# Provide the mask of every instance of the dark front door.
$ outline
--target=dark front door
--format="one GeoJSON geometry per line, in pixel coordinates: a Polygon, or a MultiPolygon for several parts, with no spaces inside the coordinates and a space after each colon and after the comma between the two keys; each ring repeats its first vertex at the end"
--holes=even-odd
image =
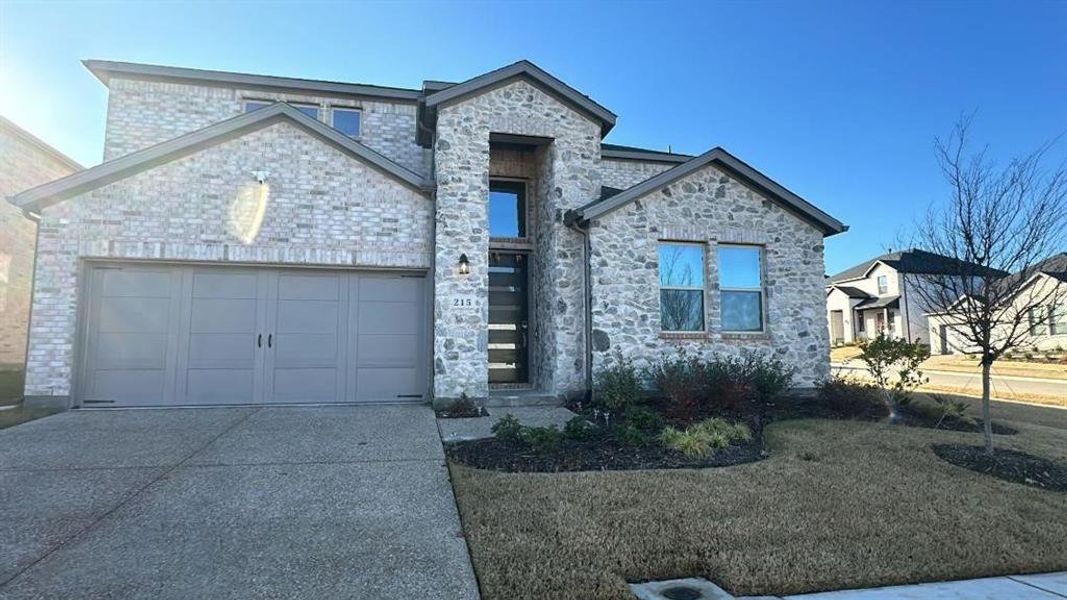
{"type": "Polygon", "coordinates": [[[489,265],[489,322],[488,343],[489,383],[528,383],[528,324],[527,269],[528,257],[520,253],[498,252],[491,251],[489,265]]]}

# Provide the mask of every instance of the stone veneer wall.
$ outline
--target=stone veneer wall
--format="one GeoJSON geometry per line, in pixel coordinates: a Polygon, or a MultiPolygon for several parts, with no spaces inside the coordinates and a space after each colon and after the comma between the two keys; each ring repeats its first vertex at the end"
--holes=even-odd
{"type": "Polygon", "coordinates": [[[593,262],[593,332],[594,370],[614,364],[617,351],[642,365],[685,348],[691,354],[706,356],[715,353],[738,354],[743,348],[770,354],[797,368],[796,384],[807,387],[829,376],[829,343],[824,297],[823,233],[711,165],[594,222],[591,227],[593,262]],[[658,242],[662,240],[705,242],[706,270],[705,320],[709,332],[697,334],[663,334],[660,327],[658,279],[658,242]],[[763,334],[723,334],[719,321],[717,242],[756,244],[764,247],[764,284],[766,292],[767,332],[763,334]]]}
{"type": "Polygon", "coordinates": [[[429,152],[415,143],[417,105],[412,102],[389,102],[380,100],[282,93],[113,77],[109,84],[108,110],[104,159],[110,160],[202,128],[242,113],[244,99],[284,101],[320,105],[320,118],[330,124],[324,106],[356,107],[361,109],[361,142],[402,165],[421,174],[428,173],[429,152]]]}
{"type": "Polygon", "coordinates": [[[677,165],[676,163],[664,163],[648,161],[613,159],[605,159],[600,162],[600,169],[603,185],[619,189],[625,189],[633,186],[660,173],[677,165]]]}
{"type": "Polygon", "coordinates": [[[14,194],[72,173],[75,169],[67,163],[58,159],[4,126],[0,126],[0,367],[14,366],[21,369],[25,359],[26,343],[30,305],[36,231],[36,224],[24,215],[20,209],[6,200],[14,194]]]}
{"type": "Polygon", "coordinates": [[[430,198],[291,125],[281,122],[52,206],[43,210],[27,372],[27,396],[69,396],[81,258],[192,260],[212,262],[384,267],[427,269],[432,265],[433,207],[430,198]],[[258,186],[251,175],[258,169],[271,173],[267,186],[258,186]],[[257,228],[255,216],[261,201],[264,207],[261,223],[257,228]]]}
{"type": "Polygon", "coordinates": [[[541,152],[543,159],[538,182],[538,236],[535,249],[539,268],[540,305],[547,305],[541,326],[554,332],[554,337],[536,336],[533,351],[543,359],[540,370],[545,390],[563,395],[584,385],[584,348],[581,237],[561,224],[564,210],[584,205],[599,192],[599,125],[574,111],[526,80],[517,80],[439,109],[434,159],[437,185],[437,231],[435,285],[435,396],[440,399],[456,397],[462,393],[477,397],[487,395],[488,251],[488,218],[489,132],[549,137],[555,141],[541,152]],[[463,252],[471,259],[471,274],[460,277],[455,264],[463,252]],[[478,303],[473,310],[452,306],[456,301],[470,297],[478,303]]]}

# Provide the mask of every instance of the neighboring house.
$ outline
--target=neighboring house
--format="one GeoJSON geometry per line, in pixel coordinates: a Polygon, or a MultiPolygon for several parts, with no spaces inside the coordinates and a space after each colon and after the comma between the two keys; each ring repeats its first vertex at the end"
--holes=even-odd
{"type": "MultiPolygon", "coordinates": [[[[1067,253],[1060,253],[1038,264],[1024,272],[1013,274],[1007,284],[1013,286],[1015,281],[1024,281],[1017,294],[1012,309],[1016,313],[1029,307],[1026,318],[1029,325],[1019,349],[1062,353],[1067,347],[1067,253]],[[1030,307],[1034,299],[1049,299],[1040,306],[1030,307]]],[[[929,317],[929,331],[932,352],[942,354],[974,353],[978,350],[956,331],[961,325],[950,315],[931,313],[929,317]]]]}
{"type": "Polygon", "coordinates": [[[31,217],[15,206],[2,200],[22,191],[83,169],[80,165],[4,117],[0,116],[0,369],[22,369],[25,359],[27,330],[29,318],[36,226],[31,217]]]}
{"type": "Polygon", "coordinates": [[[930,311],[915,288],[924,284],[922,275],[939,274],[951,274],[960,270],[956,259],[916,249],[888,253],[863,262],[828,278],[826,289],[826,302],[831,344],[848,344],[875,337],[880,333],[929,344],[930,340],[926,314],[930,311]]]}
{"type": "Polygon", "coordinates": [[[602,143],[617,119],[611,111],[525,60],[457,84],[427,80],[420,89],[407,89],[89,60],[86,65],[110,89],[104,165],[20,194],[13,201],[42,215],[26,394],[36,400],[83,405],[239,404],[276,402],[419,401],[503,395],[542,401],[587,391],[594,373],[623,355],[643,362],[684,348],[694,353],[764,351],[797,368],[799,385],[809,386],[829,375],[827,327],[822,306],[823,237],[845,231],[845,226],[720,148],[694,157],[602,143]]]}

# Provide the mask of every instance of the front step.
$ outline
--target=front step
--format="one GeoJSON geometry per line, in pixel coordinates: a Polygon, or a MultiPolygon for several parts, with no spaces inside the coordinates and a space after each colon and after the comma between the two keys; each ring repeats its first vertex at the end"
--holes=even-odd
{"type": "Polygon", "coordinates": [[[562,399],[551,393],[534,390],[490,390],[489,396],[484,405],[488,408],[516,407],[559,406],[563,404],[562,399]]]}

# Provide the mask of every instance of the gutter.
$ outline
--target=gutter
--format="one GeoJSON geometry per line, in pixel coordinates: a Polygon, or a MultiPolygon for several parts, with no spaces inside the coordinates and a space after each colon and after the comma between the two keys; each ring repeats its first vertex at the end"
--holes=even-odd
{"type": "Polygon", "coordinates": [[[583,317],[585,349],[585,376],[587,392],[591,395],[593,388],[593,363],[592,327],[591,242],[588,227],[589,222],[581,219],[579,213],[572,209],[564,214],[563,221],[566,226],[580,234],[583,239],[584,295],[584,303],[583,317]]]}

